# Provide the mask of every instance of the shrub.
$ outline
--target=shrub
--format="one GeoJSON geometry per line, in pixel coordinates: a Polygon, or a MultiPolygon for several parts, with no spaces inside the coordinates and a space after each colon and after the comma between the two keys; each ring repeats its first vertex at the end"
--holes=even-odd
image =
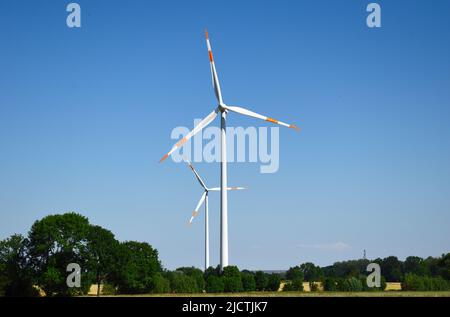
{"type": "Polygon", "coordinates": [[[404,281],[402,283],[402,290],[411,291],[441,291],[450,290],[450,282],[445,280],[441,277],[424,277],[409,273],[405,275],[404,281]]]}
{"type": "Polygon", "coordinates": [[[361,282],[358,278],[353,277],[349,277],[351,278],[343,279],[339,285],[338,283],[338,288],[340,291],[357,292],[361,291],[363,290],[363,286],[361,282]]]}
{"type": "Polygon", "coordinates": [[[247,292],[255,291],[256,289],[256,284],[254,274],[250,272],[242,272],[241,275],[243,290],[247,292]]]}
{"type": "Polygon", "coordinates": [[[170,284],[169,280],[164,277],[161,273],[157,273],[153,276],[151,284],[152,289],[152,293],[169,293],[170,291],[170,284]]]}
{"type": "Polygon", "coordinates": [[[116,288],[113,285],[109,284],[103,284],[101,293],[103,294],[101,295],[115,295],[117,292],[116,288]]]}
{"type": "Polygon", "coordinates": [[[283,291],[292,291],[301,292],[304,290],[303,285],[303,280],[299,279],[297,279],[290,281],[286,281],[286,282],[283,288],[283,291]]]}
{"type": "Polygon", "coordinates": [[[169,274],[168,275],[170,284],[170,288],[172,292],[179,293],[194,293],[198,291],[197,288],[196,280],[192,277],[185,274],[182,272],[176,271],[169,274]]]}
{"type": "Polygon", "coordinates": [[[425,288],[423,279],[416,275],[409,273],[407,274],[406,274],[402,283],[402,290],[406,290],[410,291],[411,290],[415,291],[416,290],[424,290],[424,288],[425,288]]]}
{"type": "Polygon", "coordinates": [[[243,285],[241,277],[241,274],[239,270],[236,266],[228,266],[223,269],[223,274],[222,276],[224,284],[224,291],[227,292],[239,292],[243,290],[243,285]]]}
{"type": "Polygon", "coordinates": [[[200,269],[193,267],[182,267],[175,270],[182,272],[186,275],[191,277],[195,279],[196,285],[196,292],[200,292],[204,290],[205,289],[205,285],[204,274],[200,269]]]}
{"type": "Polygon", "coordinates": [[[279,275],[274,273],[269,275],[267,286],[267,290],[272,291],[278,291],[278,288],[279,290],[281,280],[279,275]]]}
{"type": "Polygon", "coordinates": [[[304,290],[303,283],[303,279],[301,278],[295,278],[297,279],[292,280],[292,287],[293,291],[302,291],[304,290]]]}
{"type": "Polygon", "coordinates": [[[303,282],[304,278],[304,275],[302,270],[299,266],[295,266],[295,267],[288,268],[290,269],[286,272],[286,278],[291,281],[301,279],[303,282]]]}
{"type": "Polygon", "coordinates": [[[384,276],[382,276],[381,275],[380,286],[379,290],[383,291],[385,290],[387,285],[386,280],[384,276]]]}
{"type": "Polygon", "coordinates": [[[219,293],[224,292],[224,282],[222,277],[214,275],[209,275],[206,281],[206,291],[209,293],[219,293]]]}
{"type": "Polygon", "coordinates": [[[338,291],[338,286],[339,282],[337,278],[329,277],[324,279],[324,290],[327,291],[331,291],[335,292],[338,291]]]}
{"type": "Polygon", "coordinates": [[[112,279],[118,287],[119,292],[122,293],[134,294],[151,292],[152,288],[152,281],[155,274],[161,271],[161,265],[158,259],[158,252],[147,243],[143,242],[127,241],[120,244],[117,249],[117,255],[116,271],[113,275],[112,279]]]}
{"type": "Polygon", "coordinates": [[[257,271],[255,274],[255,278],[256,290],[258,291],[262,291],[266,290],[268,281],[268,274],[265,273],[261,271],[257,271]]]}
{"type": "Polygon", "coordinates": [[[310,281],[309,284],[311,293],[312,292],[317,292],[319,290],[318,287],[318,283],[316,282],[310,281]]]}

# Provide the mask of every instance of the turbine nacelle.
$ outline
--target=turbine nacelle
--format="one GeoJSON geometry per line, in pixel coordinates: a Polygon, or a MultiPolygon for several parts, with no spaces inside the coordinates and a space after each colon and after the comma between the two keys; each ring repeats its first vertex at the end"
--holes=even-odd
{"type": "Polygon", "coordinates": [[[223,104],[219,104],[217,109],[221,112],[227,112],[227,108],[226,104],[222,103],[223,104]]]}

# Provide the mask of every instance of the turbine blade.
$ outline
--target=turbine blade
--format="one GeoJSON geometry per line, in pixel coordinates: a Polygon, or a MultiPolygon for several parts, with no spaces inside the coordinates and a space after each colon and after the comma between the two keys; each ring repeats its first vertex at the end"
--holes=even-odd
{"type": "Polygon", "coordinates": [[[195,209],[192,213],[190,220],[189,219],[189,224],[191,224],[194,219],[198,214],[198,210],[205,200],[206,196],[206,190],[202,195],[195,209]]]}
{"type": "Polygon", "coordinates": [[[185,142],[189,140],[189,139],[208,125],[215,119],[219,111],[218,107],[206,117],[196,126],[187,135],[177,142],[167,154],[159,161],[160,163],[164,161],[166,159],[177,149],[182,147],[185,142]]]}
{"type": "Polygon", "coordinates": [[[244,115],[263,120],[269,122],[277,124],[288,127],[288,128],[292,128],[298,131],[300,131],[300,127],[299,129],[296,125],[286,123],[260,114],[254,112],[244,108],[235,106],[223,106],[225,109],[244,115]]]}
{"type": "Polygon", "coordinates": [[[205,34],[208,52],[209,56],[212,79],[212,81],[213,85],[215,94],[219,104],[222,104],[222,98],[219,80],[215,66],[214,60],[213,56],[210,42],[208,32],[209,31],[205,30],[205,34]]]}
{"type": "MultiPolygon", "coordinates": [[[[239,190],[248,189],[244,187],[239,187],[234,186],[230,187],[227,187],[227,190],[239,190]]],[[[210,188],[209,191],[220,191],[221,188],[219,187],[212,187],[214,188],[210,188]]]]}
{"type": "Polygon", "coordinates": [[[245,187],[241,187],[233,186],[231,187],[227,187],[227,190],[242,190],[247,189],[245,187]]]}
{"type": "Polygon", "coordinates": [[[198,173],[195,169],[192,163],[187,160],[185,160],[185,161],[194,174],[196,178],[202,187],[206,190],[207,190],[207,188],[204,182],[198,173]]]}

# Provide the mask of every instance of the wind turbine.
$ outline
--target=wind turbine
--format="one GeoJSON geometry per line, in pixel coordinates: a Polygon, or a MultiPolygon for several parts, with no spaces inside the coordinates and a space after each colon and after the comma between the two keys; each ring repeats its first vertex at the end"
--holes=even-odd
{"type": "MultiPolygon", "coordinates": [[[[192,213],[189,223],[190,225],[199,212],[199,209],[204,201],[205,205],[205,271],[210,266],[209,257],[209,224],[208,195],[210,191],[220,191],[220,187],[208,188],[203,180],[193,166],[189,161],[185,160],[188,165],[194,174],[199,183],[202,187],[204,189],[204,193],[202,194],[200,199],[195,209],[192,213]]],[[[241,190],[246,189],[243,187],[228,187],[227,190],[241,190]]]]}
{"type": "Polygon", "coordinates": [[[295,125],[286,123],[254,112],[238,106],[228,106],[223,101],[220,86],[209,39],[208,32],[205,31],[206,42],[209,56],[213,87],[219,105],[187,134],[175,144],[172,148],[160,161],[161,162],[168,158],[174,151],[182,147],[184,143],[188,141],[193,136],[211,123],[216,118],[219,113],[221,114],[221,185],[220,189],[221,193],[221,214],[220,247],[221,251],[220,256],[220,266],[221,270],[228,265],[228,219],[227,214],[228,210],[227,199],[227,168],[226,145],[226,118],[229,111],[259,119],[291,128],[299,131],[300,129],[295,125]]]}

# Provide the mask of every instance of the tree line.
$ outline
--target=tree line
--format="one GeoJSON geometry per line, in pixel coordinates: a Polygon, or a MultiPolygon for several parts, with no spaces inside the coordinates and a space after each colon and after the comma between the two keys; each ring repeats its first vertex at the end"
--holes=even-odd
{"type": "Polygon", "coordinates": [[[283,291],[303,291],[303,282],[308,282],[312,291],[318,291],[320,282],[326,291],[368,291],[365,281],[367,265],[372,261],[380,264],[383,277],[380,290],[385,289],[386,281],[400,281],[405,290],[450,290],[450,253],[438,258],[430,258],[409,257],[403,262],[394,257],[370,261],[365,259],[341,262],[322,268],[309,262],[289,268],[287,272],[281,274],[258,271],[239,270],[236,266],[229,266],[220,271],[219,267],[210,267],[205,272],[193,267],[182,267],[172,271],[163,269],[158,256],[158,251],[146,242],[129,241],[121,242],[117,241],[113,233],[106,229],[89,223],[87,218],[74,212],[58,215],[49,215],[34,223],[26,237],[16,234],[0,242],[0,296],[38,296],[41,289],[48,296],[70,296],[87,294],[92,284],[97,284],[98,292],[103,284],[102,294],[178,293],[193,293],[206,292],[211,293],[265,291],[277,291],[283,283],[283,291]],[[78,263],[81,268],[81,288],[68,288],[66,281],[67,275],[66,268],[69,263],[78,263]]]}

